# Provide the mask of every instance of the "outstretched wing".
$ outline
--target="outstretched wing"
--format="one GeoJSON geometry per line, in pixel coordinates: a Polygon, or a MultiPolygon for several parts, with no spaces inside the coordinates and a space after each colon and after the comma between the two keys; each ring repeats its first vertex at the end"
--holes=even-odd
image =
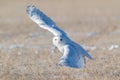
{"type": "Polygon", "coordinates": [[[29,17],[42,28],[47,30],[53,33],[55,36],[65,35],[67,34],[56,26],[55,22],[54,22],[41,11],[34,6],[33,5],[29,5],[28,7],[27,5],[27,10],[26,10],[29,17]]]}
{"type": "Polygon", "coordinates": [[[83,68],[84,66],[84,58],[82,54],[78,54],[76,50],[74,49],[75,48],[69,45],[66,45],[64,48],[64,53],[62,57],[61,57],[59,62],[58,65],[71,67],[76,68],[83,68]]]}
{"type": "Polygon", "coordinates": [[[84,56],[85,56],[90,59],[93,60],[92,56],[89,54],[88,53],[84,48],[83,50],[83,47],[79,45],[79,52],[84,56]]]}
{"type": "Polygon", "coordinates": [[[91,55],[89,54],[88,53],[82,46],[74,42],[73,42],[68,45],[70,45],[74,47],[74,50],[75,48],[77,52],[78,50],[78,53],[82,55],[87,57],[88,58],[92,60],[93,59],[91,55]]]}

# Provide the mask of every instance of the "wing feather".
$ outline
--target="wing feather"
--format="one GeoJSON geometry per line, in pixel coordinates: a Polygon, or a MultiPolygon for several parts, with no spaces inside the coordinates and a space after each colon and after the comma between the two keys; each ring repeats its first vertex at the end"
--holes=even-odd
{"type": "Polygon", "coordinates": [[[84,64],[84,59],[82,55],[78,53],[77,52],[72,46],[66,45],[64,48],[64,53],[60,60],[58,64],[62,66],[67,66],[75,68],[83,68],[84,64]]]}
{"type": "Polygon", "coordinates": [[[78,53],[82,55],[87,57],[88,58],[92,60],[93,59],[91,55],[89,54],[88,53],[82,46],[74,42],[69,43],[70,46],[73,46],[76,51],[78,51],[78,53]]]}
{"type": "Polygon", "coordinates": [[[49,31],[52,33],[54,34],[52,35],[58,36],[62,35],[66,35],[66,33],[62,30],[56,26],[55,22],[48,17],[41,11],[34,6],[33,5],[29,5],[28,7],[27,5],[27,10],[26,10],[28,15],[32,21],[33,21],[39,25],[40,27],[49,31]]]}

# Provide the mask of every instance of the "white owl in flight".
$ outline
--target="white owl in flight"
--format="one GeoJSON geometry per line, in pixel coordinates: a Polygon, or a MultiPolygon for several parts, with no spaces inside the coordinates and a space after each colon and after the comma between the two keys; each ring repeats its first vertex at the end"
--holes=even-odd
{"type": "Polygon", "coordinates": [[[40,27],[41,28],[45,29],[51,32],[51,34],[52,32],[54,36],[53,41],[54,46],[57,47],[60,52],[63,53],[63,56],[61,57],[59,63],[58,61],[58,65],[62,66],[66,66],[74,68],[83,68],[85,63],[85,59],[84,58],[85,56],[89,58],[89,59],[93,59],[81,46],[70,39],[65,32],[58,27],[55,23],[56,22],[54,22],[41,11],[39,9],[32,5],[28,5],[30,6],[27,6],[27,13],[31,20],[38,24],[40,27]]]}

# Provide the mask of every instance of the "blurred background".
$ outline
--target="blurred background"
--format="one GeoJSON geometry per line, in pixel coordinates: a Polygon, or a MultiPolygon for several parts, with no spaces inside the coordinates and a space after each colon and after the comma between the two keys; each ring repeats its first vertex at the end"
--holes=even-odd
{"type": "Polygon", "coordinates": [[[120,63],[119,59],[120,55],[119,51],[120,45],[120,1],[118,0],[0,0],[0,80],[46,80],[50,79],[55,80],[89,80],[119,80],[120,76],[120,63]],[[91,61],[87,59],[87,63],[84,69],[74,69],[66,67],[62,67],[56,66],[56,64],[59,60],[59,59],[62,55],[62,54],[58,52],[54,53],[51,52],[52,43],[52,39],[53,35],[49,32],[38,27],[38,25],[31,21],[27,15],[26,12],[26,7],[31,4],[36,6],[53,20],[55,21],[58,26],[66,32],[68,33],[69,37],[75,41],[80,44],[93,56],[94,60],[92,61],[91,61]]]}

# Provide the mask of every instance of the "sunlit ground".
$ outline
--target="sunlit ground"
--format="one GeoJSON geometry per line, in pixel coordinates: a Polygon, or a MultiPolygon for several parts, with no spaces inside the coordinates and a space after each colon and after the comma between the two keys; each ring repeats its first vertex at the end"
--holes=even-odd
{"type": "Polygon", "coordinates": [[[119,6],[120,1],[118,0],[99,0],[101,1],[93,0],[39,0],[0,0],[0,80],[119,80],[120,78],[120,22],[120,8],[119,10],[120,4],[119,6]],[[52,43],[52,39],[53,35],[49,32],[40,28],[33,22],[29,19],[26,13],[26,6],[30,4],[34,4],[35,5],[55,21],[58,26],[62,29],[68,33],[69,37],[75,41],[80,44],[93,56],[94,60],[91,60],[87,59],[87,62],[84,69],[76,69],[65,67],[58,66],[56,65],[62,55],[60,52],[52,53],[51,51],[52,43]]]}

